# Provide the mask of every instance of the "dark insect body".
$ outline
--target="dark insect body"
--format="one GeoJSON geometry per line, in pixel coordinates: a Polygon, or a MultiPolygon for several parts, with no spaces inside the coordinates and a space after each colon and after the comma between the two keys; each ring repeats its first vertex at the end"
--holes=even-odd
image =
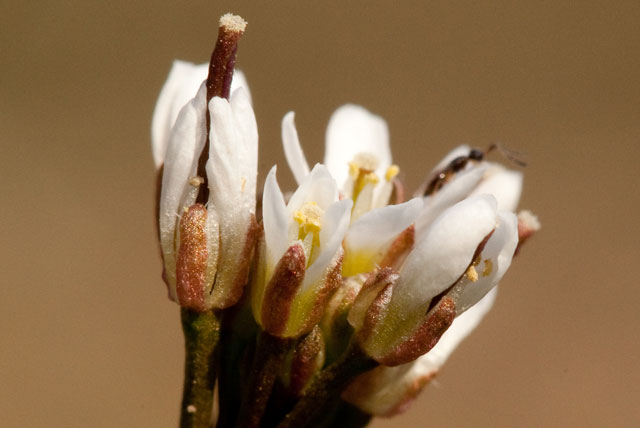
{"type": "Polygon", "coordinates": [[[443,187],[453,176],[465,168],[469,162],[480,162],[492,151],[496,149],[502,153],[508,160],[520,166],[526,166],[526,163],[517,157],[516,154],[505,149],[497,144],[492,144],[484,151],[475,148],[471,149],[467,155],[456,157],[445,167],[434,174],[433,178],[428,182],[423,192],[419,192],[424,196],[428,196],[433,194],[443,187]]]}

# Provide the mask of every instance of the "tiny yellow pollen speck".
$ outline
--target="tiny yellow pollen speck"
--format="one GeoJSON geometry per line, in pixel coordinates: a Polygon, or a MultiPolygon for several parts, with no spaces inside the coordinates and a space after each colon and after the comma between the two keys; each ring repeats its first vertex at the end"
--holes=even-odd
{"type": "Polygon", "coordinates": [[[187,412],[191,414],[196,412],[197,409],[196,406],[195,406],[191,404],[192,405],[187,406],[187,412]]]}
{"type": "Polygon", "coordinates": [[[467,278],[468,277],[471,282],[476,282],[478,279],[478,274],[474,266],[472,265],[467,269],[466,274],[467,278]]]}
{"type": "Polygon", "coordinates": [[[396,165],[391,165],[387,170],[385,174],[385,177],[386,181],[390,181],[397,176],[400,170],[398,166],[396,165]]]}
{"type": "Polygon", "coordinates": [[[484,277],[489,276],[492,272],[493,267],[492,262],[490,259],[485,259],[484,262],[485,265],[483,270],[482,275],[484,277]]]}
{"type": "Polygon", "coordinates": [[[189,178],[189,184],[194,187],[196,187],[204,183],[204,179],[203,178],[198,176],[194,176],[194,177],[189,178]]]}
{"type": "Polygon", "coordinates": [[[246,178],[242,177],[241,180],[241,192],[245,192],[244,191],[246,184],[247,181],[246,178]]]}

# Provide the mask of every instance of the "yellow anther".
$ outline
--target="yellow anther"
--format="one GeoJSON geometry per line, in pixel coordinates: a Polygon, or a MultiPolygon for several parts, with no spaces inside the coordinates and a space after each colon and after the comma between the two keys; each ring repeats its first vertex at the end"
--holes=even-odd
{"type": "Polygon", "coordinates": [[[492,261],[489,259],[485,259],[484,262],[484,268],[482,274],[483,277],[489,276],[492,272],[493,265],[492,267],[492,261]]]}
{"type": "Polygon", "coordinates": [[[398,166],[396,165],[392,165],[387,168],[385,175],[385,177],[386,181],[390,181],[397,176],[400,170],[398,166]]]}
{"type": "Polygon", "coordinates": [[[474,266],[472,265],[467,269],[466,274],[467,278],[468,277],[471,282],[476,282],[478,279],[478,274],[474,266]]]}
{"type": "Polygon", "coordinates": [[[349,162],[348,164],[349,168],[349,174],[353,180],[356,180],[358,177],[360,171],[360,167],[357,163],[353,162],[349,162]]]}
{"type": "Polygon", "coordinates": [[[303,234],[306,234],[310,232],[318,232],[321,228],[321,220],[323,213],[322,209],[318,206],[316,202],[312,201],[310,202],[305,202],[301,209],[294,212],[293,215],[294,220],[298,223],[303,234]]]}

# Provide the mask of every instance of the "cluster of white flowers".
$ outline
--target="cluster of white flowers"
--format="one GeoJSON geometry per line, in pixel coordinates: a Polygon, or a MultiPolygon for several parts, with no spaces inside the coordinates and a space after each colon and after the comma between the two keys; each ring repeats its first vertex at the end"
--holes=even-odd
{"type": "Polygon", "coordinates": [[[520,223],[515,213],[522,189],[522,174],[484,159],[484,154],[465,145],[455,148],[431,171],[430,180],[407,202],[402,201],[404,190],[398,178],[399,167],[393,164],[386,121],[359,106],[343,105],[330,118],[326,136],[326,150],[323,163],[310,168],[299,140],[292,111],[281,121],[284,153],[299,188],[286,200],[277,184],[275,165],[265,179],[261,210],[256,217],[256,190],[258,134],[249,91],[243,74],[235,71],[229,97],[208,97],[207,82],[208,66],[176,61],[158,100],[152,124],[153,155],[162,180],[159,202],[159,232],[169,297],[182,306],[201,311],[231,307],[246,293],[255,321],[266,333],[283,338],[299,338],[319,325],[328,348],[337,341],[330,335],[345,330],[338,320],[350,323],[350,334],[364,352],[381,365],[360,377],[345,391],[343,397],[371,415],[387,415],[399,412],[436,372],[459,342],[475,328],[494,302],[497,285],[509,267],[521,236],[539,227],[529,214],[520,223]],[[199,164],[206,146],[206,178],[200,174],[199,164]],[[200,200],[201,186],[208,186],[207,200],[200,200]]]}

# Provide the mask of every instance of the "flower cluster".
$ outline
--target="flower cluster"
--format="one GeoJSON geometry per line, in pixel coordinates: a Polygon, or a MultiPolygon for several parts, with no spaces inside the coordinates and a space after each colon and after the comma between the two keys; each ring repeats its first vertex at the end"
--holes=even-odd
{"type": "MultiPolygon", "coordinates": [[[[335,111],[328,124],[324,161],[310,169],[295,127],[293,111],[286,114],[281,124],[284,153],[298,186],[290,196],[280,190],[274,165],[265,181],[260,201],[256,196],[258,132],[247,83],[242,73],[234,69],[238,41],[246,25],[238,16],[222,16],[218,40],[209,66],[176,61],[157,101],[152,127],[153,156],[161,179],[158,208],[159,236],[169,297],[191,314],[207,314],[224,320],[217,327],[225,339],[211,345],[218,348],[216,367],[238,366],[238,378],[220,372],[220,426],[237,424],[241,426],[311,426],[319,420],[341,414],[335,406],[368,416],[389,416],[402,411],[434,375],[460,341],[473,330],[494,302],[498,285],[521,242],[540,227],[533,215],[527,212],[515,215],[522,187],[522,174],[486,159],[488,152],[465,146],[455,148],[429,173],[426,181],[407,202],[398,166],[393,164],[386,121],[359,106],[346,105],[335,111]],[[335,410],[323,415],[322,408],[335,410]]],[[[210,418],[207,410],[194,406],[198,398],[184,394],[182,423],[190,427],[210,418]]]]}

